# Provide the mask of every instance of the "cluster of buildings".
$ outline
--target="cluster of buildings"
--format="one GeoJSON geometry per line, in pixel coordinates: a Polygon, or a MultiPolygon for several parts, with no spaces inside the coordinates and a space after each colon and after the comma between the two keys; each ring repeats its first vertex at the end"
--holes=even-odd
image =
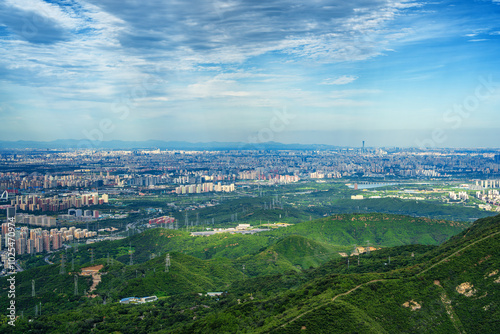
{"type": "Polygon", "coordinates": [[[18,210],[29,211],[51,211],[55,212],[72,208],[78,208],[86,206],[102,204],[108,203],[109,198],[107,194],[103,194],[100,198],[98,193],[87,193],[85,194],[77,194],[79,195],[72,194],[68,196],[61,196],[43,197],[39,195],[35,195],[15,196],[15,198],[11,200],[11,205],[18,210]]]}
{"type": "Polygon", "coordinates": [[[300,179],[301,178],[297,175],[277,175],[272,179],[269,181],[273,181],[276,183],[283,184],[294,183],[299,181],[300,179]]]}
{"type": "Polygon", "coordinates": [[[221,233],[242,234],[254,234],[260,232],[267,231],[271,230],[267,228],[261,229],[263,228],[254,228],[249,224],[240,224],[233,228],[218,228],[208,231],[197,232],[193,232],[189,235],[194,236],[208,236],[221,233]]]}
{"type": "Polygon", "coordinates": [[[175,188],[175,194],[191,194],[196,193],[217,192],[231,192],[235,190],[235,184],[226,185],[222,185],[220,182],[216,184],[209,182],[211,183],[196,184],[186,185],[182,185],[175,188]]]}
{"type": "Polygon", "coordinates": [[[500,180],[476,180],[475,185],[476,183],[476,187],[480,187],[484,189],[491,188],[500,188],[500,180]]]}
{"type": "Polygon", "coordinates": [[[280,174],[264,173],[259,169],[255,169],[257,170],[239,172],[237,178],[239,180],[253,180],[270,181],[275,183],[284,184],[292,183],[300,181],[300,177],[296,174],[291,175],[287,174],[280,174]]]}
{"type": "MultiPolygon", "coordinates": [[[[27,254],[33,254],[51,251],[61,249],[64,243],[87,238],[95,237],[97,232],[87,230],[74,227],[57,229],[45,230],[38,228],[31,229],[25,226],[16,229],[14,238],[15,242],[16,254],[20,255],[27,254]]],[[[8,223],[2,223],[2,233],[1,244],[2,248],[7,248],[8,232],[8,223]]]]}
{"type": "Polygon", "coordinates": [[[0,189],[36,190],[62,188],[82,188],[104,186],[113,186],[123,184],[123,180],[114,175],[110,176],[108,171],[105,177],[102,172],[98,175],[93,173],[86,173],[86,171],[78,171],[80,172],[63,175],[43,175],[36,173],[29,174],[16,172],[0,173],[0,189]]]}
{"type": "Polygon", "coordinates": [[[158,300],[157,296],[149,296],[147,297],[139,297],[141,298],[135,297],[130,297],[124,298],[120,300],[120,303],[125,304],[141,304],[149,302],[153,302],[157,300],[158,300]]]}
{"type": "MultiPolygon", "coordinates": [[[[236,150],[214,151],[152,150],[52,150],[20,150],[0,153],[0,162],[5,168],[30,169],[36,164],[38,171],[57,162],[60,171],[50,174],[18,172],[0,173],[0,194],[5,190],[10,194],[32,194],[41,190],[56,193],[62,189],[74,190],[84,188],[92,188],[109,193],[123,187],[158,189],[171,189],[178,193],[197,193],[216,191],[216,183],[229,184],[251,180],[258,180],[284,184],[305,179],[322,179],[358,176],[378,178],[433,178],[466,177],[471,179],[495,177],[500,171],[499,151],[480,149],[440,149],[424,150],[408,148],[363,149],[330,147],[322,150],[236,150]],[[210,183],[214,184],[214,190],[209,190],[210,183]]],[[[16,199],[14,204],[27,211],[37,210],[54,211],[85,206],[85,200],[76,195],[72,198],[55,200],[48,196],[44,201],[37,199],[16,199]]],[[[500,181],[478,181],[477,185],[486,188],[500,187],[500,181]]],[[[93,200],[94,205],[100,200],[93,200]]],[[[229,191],[225,188],[219,191],[229,191]]]]}
{"type": "Polygon", "coordinates": [[[467,192],[461,191],[463,192],[458,192],[458,194],[455,192],[449,192],[449,198],[452,200],[456,200],[454,201],[460,200],[465,201],[469,200],[469,194],[468,196],[467,192]]]}
{"type": "MultiPolygon", "coordinates": [[[[483,191],[477,191],[476,194],[476,198],[488,204],[489,204],[489,208],[491,209],[491,205],[498,206],[500,206],[500,191],[495,189],[491,189],[487,191],[489,192],[483,191]]],[[[488,209],[487,207],[484,208],[488,209]]]]}
{"type": "Polygon", "coordinates": [[[67,214],[62,215],[58,215],[59,220],[70,221],[90,221],[94,219],[98,219],[100,217],[99,212],[98,210],[91,210],[73,209],[69,209],[67,214]]]}
{"type": "Polygon", "coordinates": [[[57,226],[56,225],[57,221],[55,217],[48,216],[44,215],[38,215],[38,216],[30,214],[17,213],[15,216],[15,220],[16,224],[25,224],[29,226],[38,226],[48,228],[57,226]]]}
{"type": "Polygon", "coordinates": [[[312,179],[334,178],[341,178],[342,176],[342,174],[338,172],[333,172],[325,173],[321,171],[315,171],[317,172],[310,173],[309,176],[312,179]]]}
{"type": "Polygon", "coordinates": [[[14,222],[17,224],[23,224],[29,226],[37,226],[47,228],[55,227],[57,224],[57,218],[66,221],[90,221],[99,218],[99,210],[68,209],[68,214],[60,215],[56,218],[56,217],[44,215],[36,215],[24,213],[16,213],[16,207],[7,207],[7,217],[14,217],[14,222]]]}
{"type": "Polygon", "coordinates": [[[172,224],[175,222],[175,218],[170,216],[161,216],[163,217],[153,218],[155,219],[150,219],[149,222],[150,225],[155,224],[159,225],[168,224],[172,224]]]}
{"type": "Polygon", "coordinates": [[[223,182],[227,183],[236,181],[237,178],[235,174],[209,173],[205,171],[198,171],[180,170],[178,173],[179,177],[172,177],[168,183],[179,184],[198,184],[212,182],[223,182]]]}

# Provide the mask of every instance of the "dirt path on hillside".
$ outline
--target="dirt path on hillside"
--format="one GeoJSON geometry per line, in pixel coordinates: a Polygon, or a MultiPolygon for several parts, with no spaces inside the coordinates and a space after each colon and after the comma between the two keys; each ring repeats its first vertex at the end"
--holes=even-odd
{"type": "MultiPolygon", "coordinates": [[[[295,317],[281,326],[282,328],[299,319],[304,316],[330,303],[335,301],[339,297],[348,295],[363,286],[377,282],[386,281],[389,279],[377,279],[359,285],[346,292],[339,294],[332,298],[332,300],[315,307],[295,317]]],[[[475,241],[472,243],[462,248],[448,256],[424,270],[419,273],[415,274],[415,278],[416,277],[423,274],[438,265],[446,261],[450,258],[457,255],[464,250],[478,243],[494,236],[500,234],[500,231],[492,234],[475,241]]],[[[453,310],[453,315],[450,316],[451,319],[453,324],[459,333],[465,333],[465,330],[458,317],[453,310]]],[[[442,300],[445,307],[452,307],[449,306],[442,300]]],[[[447,308],[448,314],[450,315],[450,310],[447,308]]]]}
{"type": "Polygon", "coordinates": [[[438,265],[441,264],[446,261],[450,258],[457,255],[457,254],[470,247],[482,241],[492,237],[496,235],[500,234],[500,232],[497,232],[492,234],[478,240],[462,248],[448,256],[438,262],[426,269],[415,275],[416,276],[417,276],[421,275],[438,265]]]}
{"type": "Polygon", "coordinates": [[[356,290],[361,287],[372,283],[384,281],[387,281],[387,279],[376,279],[378,280],[374,280],[360,284],[348,291],[343,293],[341,293],[333,297],[332,300],[315,307],[299,315],[282,325],[279,327],[284,327],[289,324],[297,320],[305,315],[322,307],[328,304],[333,302],[338,298],[342,296],[348,295],[356,290]]]}

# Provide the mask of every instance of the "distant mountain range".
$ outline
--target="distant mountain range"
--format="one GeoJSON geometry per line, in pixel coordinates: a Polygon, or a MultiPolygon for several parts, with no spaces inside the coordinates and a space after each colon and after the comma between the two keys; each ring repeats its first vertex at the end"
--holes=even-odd
{"type": "Polygon", "coordinates": [[[136,141],[123,141],[119,140],[101,141],[90,142],[89,140],[61,139],[52,141],[0,141],[0,149],[24,149],[28,148],[35,149],[75,149],[79,148],[83,149],[87,148],[100,149],[159,149],[182,150],[284,150],[321,150],[339,148],[336,146],[317,144],[286,144],[275,142],[254,143],[234,142],[202,142],[194,143],[183,141],[164,141],[158,140],[136,141]]]}

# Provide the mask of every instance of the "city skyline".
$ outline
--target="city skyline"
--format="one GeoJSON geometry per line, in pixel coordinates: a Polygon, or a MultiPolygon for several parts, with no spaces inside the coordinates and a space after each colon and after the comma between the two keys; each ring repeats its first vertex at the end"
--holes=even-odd
{"type": "Polygon", "coordinates": [[[321,144],[358,147],[364,139],[368,146],[473,147],[494,147],[498,136],[500,97],[499,24],[500,0],[423,2],[417,1],[317,1],[302,4],[291,1],[269,1],[264,4],[242,1],[189,2],[152,1],[142,4],[129,1],[8,1],[0,4],[0,118],[3,128],[0,140],[50,141],[60,139],[82,139],[82,147],[98,147],[100,141],[119,140],[143,141],[152,139],[169,141],[261,143],[271,141],[286,143],[321,144]]]}

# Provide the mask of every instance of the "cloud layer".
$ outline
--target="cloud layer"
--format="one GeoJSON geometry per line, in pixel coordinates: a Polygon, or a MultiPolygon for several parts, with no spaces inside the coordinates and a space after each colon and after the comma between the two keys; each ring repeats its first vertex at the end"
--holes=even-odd
{"type": "MultiPolygon", "coordinates": [[[[354,124],[385,126],[380,119],[387,107],[396,108],[387,101],[398,88],[394,83],[397,72],[406,81],[430,76],[417,73],[425,57],[418,59],[415,55],[425,49],[424,41],[444,45],[457,38],[483,44],[498,38],[499,28],[492,23],[480,24],[473,15],[463,16],[469,5],[455,2],[453,7],[446,2],[438,5],[409,0],[298,1],[288,0],[253,1],[231,0],[227,1],[101,0],[7,0],[0,4],[0,118],[16,129],[5,135],[10,139],[15,133],[41,140],[65,137],[82,137],[82,130],[98,127],[103,117],[117,119],[117,108],[128,108],[127,118],[117,121],[116,129],[107,139],[122,138],[132,134],[138,138],[168,139],[159,124],[175,124],[177,137],[192,128],[215,140],[243,139],[220,135],[224,129],[235,128],[236,136],[254,131],[265,125],[274,109],[292,105],[297,114],[330,120],[338,128],[347,129],[354,124]],[[32,131],[48,117],[54,117],[53,122],[45,121],[51,132],[32,131]],[[407,75],[404,64],[414,72],[407,75]],[[438,13],[444,19],[437,23],[438,13]],[[18,118],[25,119],[24,127],[18,118]]],[[[297,131],[314,131],[314,123],[308,123],[309,129],[298,126],[297,131]]],[[[490,10],[484,2],[480,10],[490,10]]]]}

